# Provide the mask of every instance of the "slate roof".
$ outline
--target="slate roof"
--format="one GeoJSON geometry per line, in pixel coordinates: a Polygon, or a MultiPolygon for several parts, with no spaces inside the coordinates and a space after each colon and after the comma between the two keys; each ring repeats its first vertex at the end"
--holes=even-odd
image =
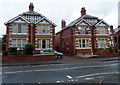
{"type": "Polygon", "coordinates": [[[80,17],[73,21],[65,27],[60,31],[58,33],[70,27],[74,26],[80,22],[84,21],[86,23],[90,26],[95,26],[102,22],[106,24],[108,26],[110,25],[106,23],[103,19],[99,19],[98,17],[86,14],[85,15],[80,17]],[[85,19],[95,19],[97,21],[95,22],[90,22],[85,19]]]}
{"type": "Polygon", "coordinates": [[[56,24],[55,24],[47,18],[41,14],[37,12],[33,11],[29,11],[25,12],[22,12],[24,13],[20,14],[17,16],[11,19],[4,23],[5,25],[13,22],[18,19],[21,19],[27,23],[35,23],[36,24],[43,20],[45,20],[54,26],[56,26],[56,24]],[[34,22],[29,21],[27,15],[32,16],[37,16],[36,20],[34,20],[34,22]]]}

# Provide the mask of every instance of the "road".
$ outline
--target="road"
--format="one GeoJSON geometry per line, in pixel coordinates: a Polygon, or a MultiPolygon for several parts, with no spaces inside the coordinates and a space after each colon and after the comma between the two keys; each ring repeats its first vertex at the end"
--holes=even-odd
{"type": "MultiPolygon", "coordinates": [[[[102,79],[109,75],[116,74],[118,74],[118,67],[120,63],[119,64],[118,60],[113,60],[115,61],[96,62],[86,62],[82,63],[78,62],[73,64],[71,60],[70,62],[72,63],[67,64],[58,64],[40,65],[26,66],[22,66],[4,67],[2,69],[2,73],[1,71],[0,75],[2,75],[2,83],[36,83],[40,84],[45,83],[99,83],[101,80],[102,79]]],[[[112,82],[118,83],[118,80],[109,81],[112,82]]]]}

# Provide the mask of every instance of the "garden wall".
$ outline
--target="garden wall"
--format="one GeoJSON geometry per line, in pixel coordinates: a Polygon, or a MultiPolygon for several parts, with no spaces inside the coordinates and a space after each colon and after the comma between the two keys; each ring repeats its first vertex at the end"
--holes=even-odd
{"type": "Polygon", "coordinates": [[[21,55],[16,55],[14,56],[2,56],[2,61],[29,61],[42,60],[54,60],[55,59],[55,55],[28,55],[30,56],[26,55],[28,56],[24,55],[20,56],[21,55]]]}

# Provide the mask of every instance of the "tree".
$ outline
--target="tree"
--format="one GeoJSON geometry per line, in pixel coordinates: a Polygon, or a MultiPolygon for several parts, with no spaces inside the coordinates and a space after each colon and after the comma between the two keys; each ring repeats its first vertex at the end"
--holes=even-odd
{"type": "Polygon", "coordinates": [[[32,43],[27,43],[25,46],[24,50],[27,55],[32,55],[35,49],[35,45],[32,43]]]}

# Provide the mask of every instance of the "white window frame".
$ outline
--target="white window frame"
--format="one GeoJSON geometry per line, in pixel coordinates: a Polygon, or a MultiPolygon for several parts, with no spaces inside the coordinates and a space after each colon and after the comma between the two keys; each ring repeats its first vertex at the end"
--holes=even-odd
{"type": "Polygon", "coordinates": [[[13,23],[12,30],[12,34],[27,34],[27,30],[26,32],[27,28],[26,30],[27,25],[25,24],[21,24],[13,23]],[[21,25],[21,33],[18,33],[18,26],[21,25]],[[16,26],[15,27],[15,25],[16,25],[16,26]]]}
{"type": "Polygon", "coordinates": [[[43,49],[43,47],[42,48],[43,44],[43,40],[45,40],[45,48],[44,49],[48,49],[52,47],[50,47],[50,41],[51,43],[50,39],[38,39],[38,49],[43,49]],[[39,44],[39,42],[40,42],[40,43],[39,44]],[[48,47],[48,45],[49,45],[49,46],[48,47]]]}
{"type": "Polygon", "coordinates": [[[51,29],[50,25],[40,25],[39,23],[38,28],[38,32],[36,33],[43,35],[50,35],[50,27],[51,29]],[[44,34],[43,32],[44,30],[44,34]]]}
{"type": "Polygon", "coordinates": [[[80,39],[78,40],[79,46],[79,48],[90,48],[90,46],[89,41],[90,43],[89,39],[80,39]],[[83,43],[85,46],[86,47],[83,47],[83,43]],[[85,43],[82,42],[85,41],[85,43]]]}

